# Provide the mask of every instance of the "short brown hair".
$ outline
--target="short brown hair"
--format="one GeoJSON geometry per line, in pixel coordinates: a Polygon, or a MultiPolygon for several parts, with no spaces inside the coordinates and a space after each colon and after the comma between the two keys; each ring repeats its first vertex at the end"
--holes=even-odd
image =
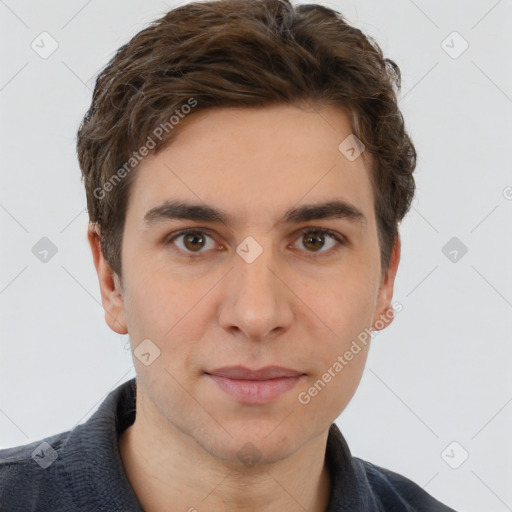
{"type": "Polygon", "coordinates": [[[89,220],[100,227],[103,254],[110,266],[121,278],[121,247],[129,190],[141,154],[156,153],[171,141],[177,131],[172,120],[184,113],[220,107],[261,107],[280,103],[293,104],[310,101],[323,105],[338,105],[350,114],[352,131],[363,143],[372,160],[371,177],[380,248],[382,270],[389,267],[392,248],[398,233],[398,224],[410,208],[415,189],[413,174],[416,164],[416,150],[405,129],[403,117],[398,107],[397,94],[401,85],[400,69],[395,62],[385,57],[375,40],[348,24],[340,13],[324,6],[312,4],[294,6],[287,0],[214,0],[205,2],[194,2],[176,8],[141,31],[119,49],[97,78],[92,103],[78,130],[77,145],[78,157],[86,189],[89,220]]]}

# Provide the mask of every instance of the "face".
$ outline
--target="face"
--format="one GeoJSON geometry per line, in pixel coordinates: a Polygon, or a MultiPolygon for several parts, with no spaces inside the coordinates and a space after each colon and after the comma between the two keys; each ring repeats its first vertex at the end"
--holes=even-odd
{"type": "Polygon", "coordinates": [[[138,387],[147,417],[162,431],[180,431],[213,456],[236,464],[249,445],[265,463],[282,460],[319,435],[340,415],[357,389],[370,345],[358,342],[358,352],[353,343],[380,318],[380,328],[391,321],[386,313],[391,303],[394,278],[399,257],[399,243],[395,245],[390,269],[382,274],[372,190],[364,154],[351,162],[337,147],[352,132],[345,113],[334,107],[324,107],[320,112],[282,105],[255,109],[220,109],[198,112],[182,121],[178,138],[163,151],[142,161],[130,191],[122,247],[122,289],[116,276],[111,274],[90,234],[108,325],[119,334],[129,333],[132,349],[147,355],[134,358],[138,387]],[[272,365],[295,371],[296,377],[240,381],[214,374],[220,368],[234,366],[257,370],[272,365]],[[194,217],[187,208],[172,208],[172,201],[211,208],[194,217]],[[333,202],[337,207],[320,211],[310,207],[333,202]]]}

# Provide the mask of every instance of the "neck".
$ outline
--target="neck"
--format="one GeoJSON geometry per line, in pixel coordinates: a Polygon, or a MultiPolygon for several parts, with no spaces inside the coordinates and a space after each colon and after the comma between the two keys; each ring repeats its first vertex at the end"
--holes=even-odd
{"type": "Polygon", "coordinates": [[[138,409],[135,422],[120,435],[119,447],[127,476],[143,509],[147,512],[162,512],[171,509],[191,512],[251,511],[272,512],[285,510],[295,512],[303,511],[322,512],[326,510],[330,494],[330,478],[325,462],[325,453],[328,431],[306,443],[288,458],[269,464],[242,465],[221,460],[207,452],[192,438],[169,423],[165,424],[165,431],[154,427],[138,409]]]}

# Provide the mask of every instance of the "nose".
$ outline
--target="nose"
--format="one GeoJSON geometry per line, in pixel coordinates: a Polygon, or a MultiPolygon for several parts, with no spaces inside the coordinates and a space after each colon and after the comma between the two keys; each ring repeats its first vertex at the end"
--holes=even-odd
{"type": "Polygon", "coordinates": [[[293,306],[292,302],[293,294],[290,290],[283,267],[279,265],[271,249],[267,248],[253,261],[246,259],[236,254],[234,258],[234,268],[227,274],[224,288],[219,321],[223,329],[255,341],[264,341],[288,330],[293,322],[293,306]]]}

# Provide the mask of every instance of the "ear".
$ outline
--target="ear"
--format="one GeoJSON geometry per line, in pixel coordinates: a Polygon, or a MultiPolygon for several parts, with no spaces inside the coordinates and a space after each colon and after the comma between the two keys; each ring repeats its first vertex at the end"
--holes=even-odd
{"type": "Polygon", "coordinates": [[[116,273],[110,268],[103,254],[101,247],[99,226],[94,223],[90,223],[88,227],[87,235],[99,281],[102,302],[105,313],[105,320],[109,327],[115,332],[119,334],[128,334],[126,321],[125,317],[124,302],[120,280],[116,273]]]}
{"type": "Polygon", "coordinates": [[[400,237],[398,233],[393,246],[389,267],[385,274],[382,276],[381,283],[378,293],[376,307],[372,321],[372,329],[377,331],[383,329],[391,324],[394,318],[394,311],[392,305],[394,283],[400,259],[401,245],[400,237]]]}

